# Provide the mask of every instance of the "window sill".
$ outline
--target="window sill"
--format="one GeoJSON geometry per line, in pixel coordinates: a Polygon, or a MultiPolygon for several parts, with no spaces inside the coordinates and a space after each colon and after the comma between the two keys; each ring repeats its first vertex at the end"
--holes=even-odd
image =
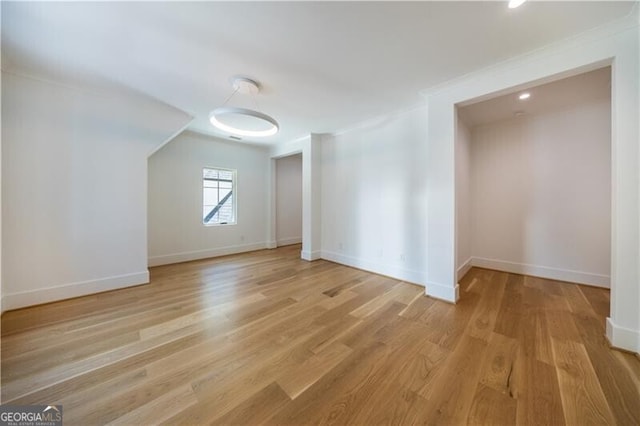
{"type": "Polygon", "coordinates": [[[203,222],[203,226],[208,227],[217,227],[232,226],[237,225],[237,222],[231,222],[227,223],[216,223],[204,224],[203,222]]]}

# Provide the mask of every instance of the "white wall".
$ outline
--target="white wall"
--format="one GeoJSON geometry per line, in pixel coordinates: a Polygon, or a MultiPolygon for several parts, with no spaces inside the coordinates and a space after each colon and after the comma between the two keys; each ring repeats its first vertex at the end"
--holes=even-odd
{"type": "Polygon", "coordinates": [[[608,287],[610,278],[611,196],[611,104],[608,98],[559,111],[553,111],[535,116],[527,116],[476,127],[472,131],[471,156],[473,265],[556,279],[608,287]]]}
{"type": "Polygon", "coordinates": [[[187,114],[157,102],[135,95],[97,93],[3,72],[2,77],[2,220],[2,279],[5,308],[10,309],[148,282],[146,258],[146,160],[148,154],[191,120],[187,114]]]}
{"type": "Polygon", "coordinates": [[[634,13],[624,20],[600,27],[587,33],[463,77],[426,93],[428,116],[428,145],[427,166],[428,225],[425,237],[428,242],[427,253],[427,293],[452,301],[458,300],[458,287],[455,281],[455,180],[454,175],[455,105],[469,100],[490,97],[534,84],[539,84],[594,69],[612,63],[612,216],[611,315],[607,322],[607,335],[614,346],[640,352],[640,318],[637,307],[640,290],[640,178],[639,127],[640,105],[638,8],[634,8],[634,13]]]}
{"type": "MultiPolygon", "coordinates": [[[[4,282],[2,278],[2,124],[1,101],[0,103],[0,333],[2,329],[1,322],[1,317],[5,309],[4,306],[3,290],[4,282]]],[[[2,98],[2,78],[0,72],[0,101],[2,98]]],[[[2,18],[2,8],[0,5],[0,34],[2,34],[1,26],[2,18]]],[[[0,364],[0,388],[1,386],[2,369],[0,364]]],[[[2,341],[0,337],[0,355],[2,352],[2,341]]],[[[1,57],[0,59],[0,69],[2,69],[1,57]]],[[[0,405],[2,402],[2,398],[0,395],[0,405]]],[[[1,35],[0,37],[0,46],[1,44],[1,35]]]]}
{"type": "MultiPolygon", "coordinates": [[[[2,119],[2,115],[0,110],[0,317],[5,310],[4,305],[3,293],[4,281],[2,278],[2,119]]],[[[2,82],[0,76],[0,99],[2,99],[2,82]]],[[[0,23],[1,21],[1,6],[0,9],[0,23]]],[[[0,65],[1,67],[1,60],[0,65]]],[[[1,324],[0,329],[1,331],[1,324]]]]}
{"type": "Polygon", "coordinates": [[[278,246],[300,243],[302,240],[302,154],[298,154],[281,158],[276,160],[276,237],[278,246]]]}
{"type": "MultiPolygon", "coordinates": [[[[1,104],[0,107],[0,318],[5,309],[4,304],[3,293],[4,281],[2,278],[2,121],[1,104]]],[[[2,98],[2,80],[0,75],[0,101],[2,98]]],[[[0,9],[0,23],[2,22],[1,15],[1,6],[0,9]]],[[[1,352],[1,342],[0,344],[0,354],[1,352]]],[[[0,60],[0,69],[1,67],[1,58],[0,60]]],[[[0,331],[1,329],[1,323],[0,325],[0,331]]],[[[0,32],[1,34],[1,27],[0,32]]],[[[1,370],[0,375],[1,377],[1,370]]]]}
{"type": "Polygon", "coordinates": [[[266,248],[269,231],[270,174],[268,149],[239,142],[232,142],[187,131],[181,134],[149,158],[149,190],[148,195],[149,217],[149,265],[152,266],[266,248]],[[204,226],[202,222],[202,171],[204,167],[217,167],[237,170],[237,225],[204,226]]]}
{"type": "MultiPolygon", "coordinates": [[[[312,133],[308,136],[295,140],[277,144],[270,149],[272,186],[275,187],[275,162],[277,158],[298,154],[302,154],[302,243],[301,258],[310,261],[321,259],[321,188],[321,146],[324,135],[312,133]]],[[[276,209],[275,195],[271,193],[270,197],[269,212],[271,227],[269,234],[269,247],[275,247],[276,209]]]]}
{"type": "Polygon", "coordinates": [[[321,192],[322,230],[322,257],[334,261],[424,285],[425,257],[425,243],[423,236],[425,208],[424,204],[425,172],[424,168],[426,125],[424,107],[364,124],[358,128],[333,136],[326,136],[321,144],[322,154],[321,192]]]}
{"type": "Polygon", "coordinates": [[[303,240],[302,245],[301,258],[305,260],[312,261],[321,258],[321,243],[322,215],[321,204],[322,172],[321,167],[322,155],[321,146],[323,139],[323,135],[311,133],[309,137],[302,142],[303,168],[303,188],[302,192],[303,202],[303,240]]]}
{"type": "Polygon", "coordinates": [[[456,249],[456,270],[457,272],[456,281],[459,281],[471,267],[472,246],[471,221],[471,216],[476,213],[471,207],[470,190],[471,156],[471,135],[468,127],[464,121],[457,115],[456,127],[455,146],[456,153],[455,174],[456,183],[455,187],[456,191],[456,236],[457,240],[456,249]]]}

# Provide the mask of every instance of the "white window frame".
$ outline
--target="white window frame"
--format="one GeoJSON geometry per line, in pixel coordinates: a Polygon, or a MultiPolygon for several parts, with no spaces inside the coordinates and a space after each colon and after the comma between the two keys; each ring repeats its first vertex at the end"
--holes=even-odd
{"type": "Polygon", "coordinates": [[[223,226],[236,225],[238,216],[237,203],[237,170],[220,167],[203,167],[201,177],[202,193],[201,206],[203,210],[203,214],[201,219],[204,226],[223,226]],[[233,220],[226,222],[205,222],[204,220],[206,216],[204,215],[205,199],[204,193],[205,187],[205,180],[204,173],[208,170],[223,171],[232,173],[232,183],[231,187],[232,195],[232,202],[233,220]]]}

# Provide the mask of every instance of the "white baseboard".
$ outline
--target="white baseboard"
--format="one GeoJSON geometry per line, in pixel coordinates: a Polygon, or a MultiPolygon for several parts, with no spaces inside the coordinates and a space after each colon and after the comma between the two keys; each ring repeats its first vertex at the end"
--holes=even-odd
{"type": "Polygon", "coordinates": [[[471,269],[473,265],[472,263],[473,259],[474,258],[470,257],[460,266],[456,272],[456,282],[459,282],[470,269],[471,269]]]}
{"type": "Polygon", "coordinates": [[[300,244],[302,242],[302,238],[300,237],[292,237],[294,238],[289,238],[277,240],[277,245],[278,247],[296,244],[300,244]]]}
{"type": "Polygon", "coordinates": [[[3,311],[17,309],[25,307],[93,294],[113,290],[144,284],[149,282],[149,271],[142,271],[144,272],[133,273],[67,284],[58,286],[16,293],[10,293],[2,296],[2,307],[3,311]]]}
{"type": "Polygon", "coordinates": [[[386,264],[382,262],[373,261],[324,250],[320,253],[322,258],[328,260],[345,265],[372,272],[387,276],[396,279],[424,286],[427,278],[423,272],[397,267],[399,266],[386,264]]]}
{"type": "Polygon", "coordinates": [[[316,260],[321,259],[321,252],[319,251],[303,251],[305,250],[301,251],[301,257],[303,260],[312,261],[316,260]]]}
{"type": "Polygon", "coordinates": [[[431,297],[442,300],[452,303],[456,303],[459,299],[459,285],[457,284],[453,287],[437,283],[427,282],[426,287],[426,294],[431,297]]]}
{"type": "Polygon", "coordinates": [[[221,256],[259,250],[268,248],[268,242],[258,242],[260,243],[255,243],[231,246],[202,250],[177,253],[172,254],[148,257],[148,263],[149,267],[183,262],[221,256]]]}
{"type": "Polygon", "coordinates": [[[273,249],[277,248],[279,244],[278,245],[277,241],[268,241],[266,244],[266,248],[269,249],[273,249]]]}
{"type": "Polygon", "coordinates": [[[634,330],[622,327],[614,323],[611,318],[607,318],[606,323],[606,335],[610,343],[614,347],[640,354],[640,330],[634,330]]]}
{"type": "Polygon", "coordinates": [[[489,259],[477,257],[472,257],[471,264],[473,266],[513,273],[527,275],[556,280],[577,283],[606,288],[610,288],[610,276],[577,271],[540,266],[493,259],[489,259]]]}

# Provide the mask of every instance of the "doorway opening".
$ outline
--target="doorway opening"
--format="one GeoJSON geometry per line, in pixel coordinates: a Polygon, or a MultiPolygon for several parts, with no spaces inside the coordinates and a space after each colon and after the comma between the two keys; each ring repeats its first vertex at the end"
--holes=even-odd
{"type": "Polygon", "coordinates": [[[302,241],[302,153],[292,155],[275,159],[275,166],[276,170],[275,177],[275,192],[276,196],[275,203],[275,230],[276,243],[278,247],[295,244],[300,244],[302,241]]]}
{"type": "Polygon", "coordinates": [[[610,288],[612,218],[611,189],[612,185],[611,132],[611,66],[605,67],[540,85],[532,85],[486,100],[456,105],[457,118],[455,143],[456,209],[456,280],[460,281],[472,266],[520,274],[610,288]]]}

